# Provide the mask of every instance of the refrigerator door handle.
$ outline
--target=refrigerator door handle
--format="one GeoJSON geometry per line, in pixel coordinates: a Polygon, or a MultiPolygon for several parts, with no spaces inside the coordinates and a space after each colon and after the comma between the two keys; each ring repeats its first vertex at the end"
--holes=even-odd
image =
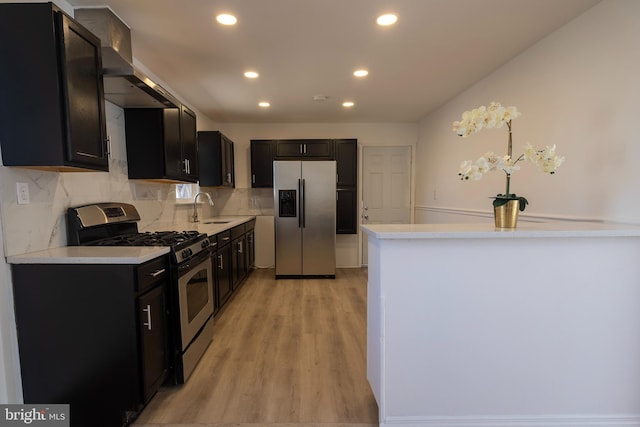
{"type": "Polygon", "coordinates": [[[302,208],[303,210],[302,203],[302,180],[298,178],[298,195],[299,199],[298,204],[298,227],[302,229],[302,208]]]}
{"type": "Polygon", "coordinates": [[[300,201],[301,209],[301,220],[302,228],[306,227],[305,221],[306,223],[306,211],[305,200],[306,196],[305,191],[305,179],[302,179],[301,196],[301,203],[300,201]]]}

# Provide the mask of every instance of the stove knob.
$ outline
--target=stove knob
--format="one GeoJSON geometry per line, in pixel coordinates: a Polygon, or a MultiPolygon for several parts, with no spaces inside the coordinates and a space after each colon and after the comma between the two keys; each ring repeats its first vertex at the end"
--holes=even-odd
{"type": "Polygon", "coordinates": [[[207,239],[206,239],[202,242],[201,246],[203,249],[209,246],[210,245],[210,241],[207,239]]]}
{"type": "Polygon", "coordinates": [[[186,249],[184,250],[183,250],[181,254],[182,254],[183,258],[186,258],[192,255],[192,250],[190,249],[186,249]]]}

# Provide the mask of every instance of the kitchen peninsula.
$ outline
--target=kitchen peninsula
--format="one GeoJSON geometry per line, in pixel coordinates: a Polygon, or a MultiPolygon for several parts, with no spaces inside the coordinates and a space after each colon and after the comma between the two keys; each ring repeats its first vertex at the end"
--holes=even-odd
{"type": "Polygon", "coordinates": [[[381,426],[497,426],[640,425],[640,324],[640,228],[593,223],[554,223],[536,224],[522,222],[515,231],[495,230],[491,224],[402,224],[362,226],[369,238],[367,349],[367,375],[377,401],[381,426]]]}

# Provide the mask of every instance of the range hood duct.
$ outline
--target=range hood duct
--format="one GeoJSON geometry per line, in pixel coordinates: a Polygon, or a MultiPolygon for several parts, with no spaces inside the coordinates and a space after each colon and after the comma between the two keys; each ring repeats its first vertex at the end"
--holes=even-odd
{"type": "Polygon", "coordinates": [[[180,102],[160,85],[155,83],[147,76],[133,65],[131,34],[130,28],[108,8],[102,7],[98,8],[78,8],[74,10],[74,18],[94,34],[101,39],[102,51],[103,75],[105,99],[124,108],[175,108],[180,106],[180,102]]]}

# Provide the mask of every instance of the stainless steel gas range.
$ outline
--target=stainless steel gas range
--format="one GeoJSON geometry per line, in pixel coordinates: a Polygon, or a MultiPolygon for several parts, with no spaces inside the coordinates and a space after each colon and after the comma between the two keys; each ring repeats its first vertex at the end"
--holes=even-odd
{"type": "MultiPolygon", "coordinates": [[[[139,213],[133,205],[124,203],[100,203],[70,208],[67,211],[67,232],[69,245],[106,246],[169,246],[171,254],[171,285],[168,291],[169,301],[168,323],[170,327],[170,352],[173,356],[171,362],[174,374],[173,378],[175,383],[185,383],[213,338],[213,318],[214,304],[213,273],[209,248],[210,243],[206,234],[195,231],[138,232],[139,213]]],[[[148,319],[148,324],[151,329],[152,319],[148,319]]]]}

